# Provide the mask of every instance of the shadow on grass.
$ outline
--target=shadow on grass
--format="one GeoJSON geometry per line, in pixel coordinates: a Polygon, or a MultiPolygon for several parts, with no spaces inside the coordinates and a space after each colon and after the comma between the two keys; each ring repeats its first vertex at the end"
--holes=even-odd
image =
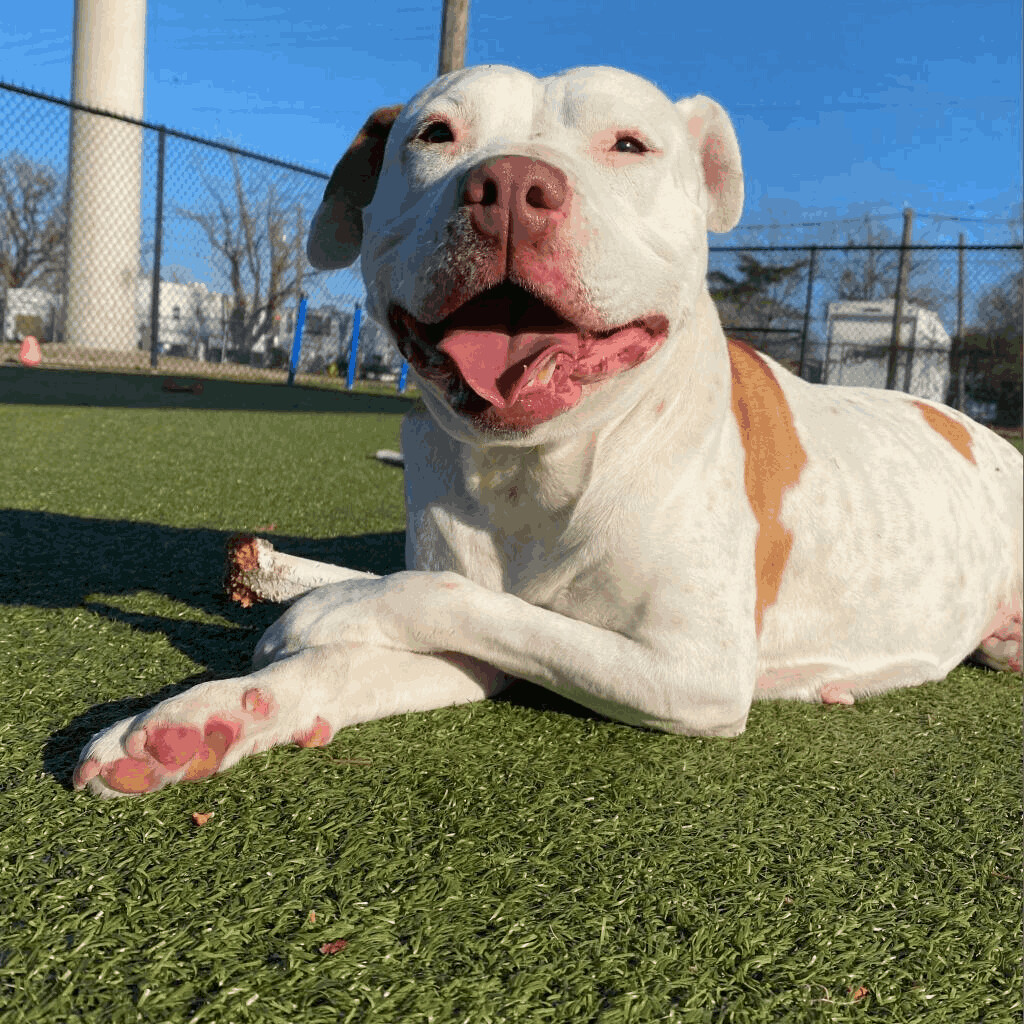
{"type": "MultiPolygon", "coordinates": [[[[0,603],[52,608],[78,607],[91,595],[126,595],[148,590],[242,623],[252,615],[224,597],[222,583],[228,532],[201,528],[181,528],[122,520],[96,519],[20,509],[0,509],[0,542],[7,551],[0,561],[0,603]]],[[[289,553],[378,573],[389,573],[404,566],[404,532],[318,539],[271,534],[274,545],[289,553]]]]}
{"type": "MultiPolygon", "coordinates": [[[[136,714],[198,682],[247,672],[253,648],[261,632],[283,612],[280,606],[268,605],[245,609],[227,599],[222,586],[228,532],[208,529],[183,529],[154,524],[78,517],[37,511],[0,509],[0,605],[18,605],[49,609],[82,608],[137,631],[161,635],[205,671],[154,693],[107,703],[90,709],[51,736],[44,754],[44,767],[66,786],[79,748],[92,733],[129,715],[136,714]],[[203,623],[119,607],[118,597],[136,595],[142,591],[161,595],[226,619],[231,625],[203,623]]],[[[274,545],[293,554],[383,574],[404,566],[404,533],[396,532],[314,540],[273,534],[274,545]]]]}
{"type": "Polygon", "coordinates": [[[270,382],[247,382],[231,380],[203,379],[201,394],[163,391],[163,383],[170,376],[63,369],[29,368],[17,366],[0,366],[0,399],[8,404],[55,405],[137,408],[188,408],[208,410],[285,411],[334,413],[403,414],[409,411],[416,398],[397,394],[375,394],[270,382]]]}
{"type": "MultiPolygon", "coordinates": [[[[282,613],[282,605],[265,605],[244,609],[226,598],[222,585],[228,531],[185,529],[154,524],[78,517],[37,511],[0,509],[0,604],[53,609],[82,608],[139,632],[160,635],[205,670],[153,692],[96,705],[52,734],[44,747],[43,768],[68,789],[79,750],[91,735],[121,719],[138,714],[197,683],[247,672],[258,636],[282,613]],[[224,626],[118,608],[117,597],[154,593],[222,617],[233,625],[224,626]]],[[[289,553],[385,575],[404,567],[404,532],[313,540],[271,534],[274,545],[289,553]]],[[[519,680],[498,698],[523,707],[594,718],[588,711],[537,686],[519,680]]]]}

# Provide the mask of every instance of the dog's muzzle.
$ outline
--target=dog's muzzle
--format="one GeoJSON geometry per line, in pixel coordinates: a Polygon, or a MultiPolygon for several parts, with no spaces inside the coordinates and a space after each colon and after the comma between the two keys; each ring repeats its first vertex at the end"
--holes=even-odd
{"type": "Polygon", "coordinates": [[[401,352],[421,377],[442,388],[452,408],[485,426],[518,430],[534,427],[574,407],[582,398],[584,386],[597,384],[648,359],[668,334],[668,318],[657,313],[606,331],[582,330],[520,286],[507,282],[490,288],[468,301],[438,324],[425,324],[397,305],[390,307],[389,322],[401,352]]]}

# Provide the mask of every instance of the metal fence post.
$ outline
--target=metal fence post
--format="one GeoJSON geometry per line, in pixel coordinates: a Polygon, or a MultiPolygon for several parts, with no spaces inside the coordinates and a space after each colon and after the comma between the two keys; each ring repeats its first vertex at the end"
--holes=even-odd
{"type": "MultiPolygon", "coordinates": [[[[900,335],[904,296],[906,292],[909,267],[909,249],[911,238],[913,211],[907,207],[903,213],[903,231],[898,264],[898,273],[894,303],[893,321],[888,358],[886,389],[896,389],[900,335]]],[[[909,358],[913,359],[911,350],[909,358]]]]}
{"type": "Polygon", "coordinates": [[[301,355],[303,331],[307,304],[307,298],[304,293],[300,293],[300,300],[297,312],[293,342],[289,362],[288,385],[293,386],[301,355]]]}
{"type": "Polygon", "coordinates": [[[958,256],[957,316],[956,329],[950,352],[950,367],[952,382],[952,404],[957,410],[964,411],[965,399],[964,389],[965,381],[965,363],[963,347],[964,285],[964,250],[965,234],[959,233],[958,256]]]}
{"type": "Polygon", "coordinates": [[[358,354],[359,336],[361,316],[361,307],[359,303],[356,303],[354,311],[352,334],[348,364],[347,379],[347,390],[351,390],[354,384],[358,354]]]}
{"type": "Polygon", "coordinates": [[[150,366],[155,369],[158,365],[160,322],[160,291],[164,179],[165,161],[165,132],[162,126],[158,129],[158,148],[154,239],[154,259],[152,273],[150,303],[150,366]]]}
{"type": "Polygon", "coordinates": [[[816,269],[817,247],[812,245],[810,253],[806,299],[802,332],[799,369],[799,377],[806,380],[806,365],[813,290],[813,285],[816,269]]]}

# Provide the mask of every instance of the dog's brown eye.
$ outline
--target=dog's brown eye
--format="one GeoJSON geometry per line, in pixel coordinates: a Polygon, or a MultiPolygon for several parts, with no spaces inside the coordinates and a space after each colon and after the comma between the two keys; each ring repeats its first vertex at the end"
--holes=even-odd
{"type": "Polygon", "coordinates": [[[436,121],[428,123],[417,136],[418,140],[430,143],[445,143],[454,141],[454,136],[449,126],[444,121],[436,121]]]}
{"type": "Polygon", "coordinates": [[[649,151],[643,143],[633,136],[621,136],[616,141],[613,146],[614,151],[622,153],[641,154],[649,151]]]}

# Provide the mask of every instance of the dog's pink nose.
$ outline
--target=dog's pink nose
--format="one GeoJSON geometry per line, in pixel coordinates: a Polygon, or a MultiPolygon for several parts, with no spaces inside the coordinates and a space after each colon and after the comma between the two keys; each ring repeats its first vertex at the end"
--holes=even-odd
{"type": "Polygon", "coordinates": [[[472,226],[483,237],[497,241],[503,248],[508,246],[510,233],[512,247],[525,243],[534,245],[546,238],[565,217],[572,190],[564,173],[546,162],[522,156],[510,155],[484,161],[467,173],[462,186],[462,204],[469,209],[472,226]]]}

